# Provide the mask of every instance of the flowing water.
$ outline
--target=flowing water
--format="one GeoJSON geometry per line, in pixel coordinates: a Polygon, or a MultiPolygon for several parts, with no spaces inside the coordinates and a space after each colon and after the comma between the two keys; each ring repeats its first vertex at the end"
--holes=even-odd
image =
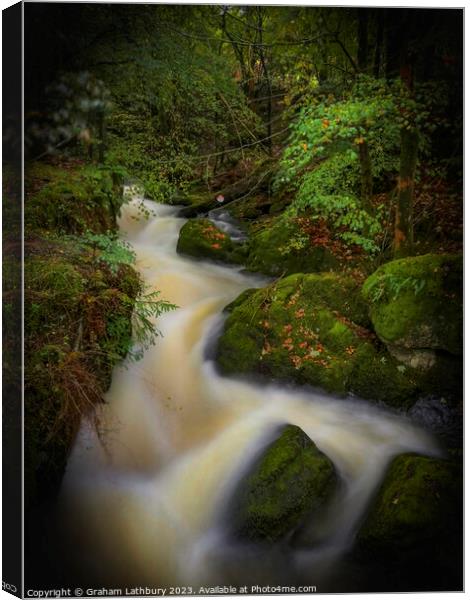
{"type": "Polygon", "coordinates": [[[158,328],[163,334],[138,363],[128,363],[116,368],[101,416],[101,440],[92,427],[84,421],[69,462],[60,500],[64,522],[86,577],[103,585],[177,586],[309,583],[328,589],[328,573],[334,579],[336,562],[351,543],[364,511],[392,456],[405,450],[437,454],[434,440],[406,419],[355,398],[341,399],[304,390],[226,378],[218,375],[206,349],[222,323],[222,309],[246,288],[264,285],[263,279],[242,273],[240,269],[187,259],[175,253],[178,233],[185,220],[176,217],[178,209],[135,198],[124,207],[120,223],[121,236],[132,244],[137,256],[137,265],[150,289],[161,290],[161,297],[180,307],[158,318],[158,328]],[[329,512],[307,542],[296,548],[285,545],[272,550],[238,545],[227,535],[224,511],[238,477],[277,427],[286,423],[298,424],[334,463],[342,483],[329,512]],[[139,205],[143,202],[153,215],[148,219],[140,219],[139,205]]]}

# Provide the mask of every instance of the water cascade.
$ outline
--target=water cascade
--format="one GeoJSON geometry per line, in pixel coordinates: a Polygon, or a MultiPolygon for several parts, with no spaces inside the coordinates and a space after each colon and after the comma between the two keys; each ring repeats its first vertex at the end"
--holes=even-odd
{"type": "Polygon", "coordinates": [[[438,453],[433,439],[406,419],[357,398],[339,399],[305,390],[220,377],[205,349],[222,321],[222,309],[246,288],[263,286],[264,279],[243,273],[242,269],[188,259],[175,253],[178,233],[185,220],[177,217],[178,209],[135,198],[124,206],[120,222],[121,237],[130,243],[137,254],[137,266],[150,290],[159,290],[163,299],[177,304],[179,308],[157,319],[162,335],[139,362],[128,362],[116,369],[100,415],[100,435],[84,421],[69,461],[61,497],[62,519],[86,573],[102,585],[183,586],[279,583],[317,584],[329,574],[349,544],[391,457],[406,450],[434,454],[438,453]],[[275,428],[288,422],[300,426],[334,463],[342,483],[328,515],[322,522],[315,544],[271,549],[243,547],[226,536],[225,509],[237,479],[275,428]],[[139,219],[141,203],[152,213],[149,219],[139,219]]]}

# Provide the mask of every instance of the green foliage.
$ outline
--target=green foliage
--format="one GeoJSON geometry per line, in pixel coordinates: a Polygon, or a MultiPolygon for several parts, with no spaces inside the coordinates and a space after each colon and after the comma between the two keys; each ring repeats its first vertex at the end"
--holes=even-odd
{"type": "Polygon", "coordinates": [[[426,98],[429,86],[417,86],[416,97],[411,97],[408,91],[400,81],[387,82],[360,75],[350,91],[336,98],[331,95],[322,97],[311,105],[303,107],[293,125],[289,143],[282,156],[279,173],[275,181],[275,189],[287,188],[296,191],[290,214],[306,213],[314,219],[325,219],[336,238],[350,245],[358,246],[370,254],[378,252],[383,220],[383,206],[378,206],[373,214],[364,208],[360,199],[361,191],[361,174],[360,149],[366,145],[370,161],[372,179],[380,184],[397,176],[399,167],[400,133],[403,128],[417,128],[420,133],[420,148],[423,155],[428,151],[430,134],[435,126],[439,107],[444,100],[445,94],[435,92],[426,98]]]}
{"type": "MultiPolygon", "coordinates": [[[[303,206],[310,209],[312,219],[325,219],[335,232],[336,237],[349,245],[355,245],[372,254],[378,252],[379,248],[375,240],[381,231],[381,224],[378,218],[370,215],[361,207],[358,199],[351,196],[325,195],[310,196],[311,200],[303,206]]],[[[301,202],[294,204],[295,209],[303,208],[301,202]]]]}
{"type": "Polygon", "coordinates": [[[446,86],[438,82],[417,84],[414,96],[411,95],[400,79],[389,82],[360,74],[351,90],[336,98],[330,95],[302,108],[291,128],[292,132],[281,162],[281,169],[276,182],[277,187],[292,185],[297,177],[316,160],[338,153],[344,154],[352,161],[358,158],[361,144],[368,144],[371,157],[373,175],[376,179],[389,172],[397,171],[401,128],[418,128],[421,153],[430,151],[430,134],[438,127],[446,124],[444,110],[447,96],[446,86]]]}
{"type": "Polygon", "coordinates": [[[279,251],[283,256],[287,256],[301,251],[305,249],[309,246],[310,242],[310,238],[305,234],[299,231],[295,231],[293,234],[285,244],[279,247],[279,251]]]}
{"type": "Polygon", "coordinates": [[[393,300],[397,299],[400,294],[403,290],[411,290],[415,296],[422,292],[426,284],[426,279],[424,278],[405,277],[405,278],[393,273],[385,273],[376,286],[370,288],[369,296],[371,303],[376,303],[386,294],[393,300]]]}
{"type": "Polygon", "coordinates": [[[78,246],[84,249],[91,248],[92,252],[92,257],[94,261],[104,263],[110,270],[113,274],[117,273],[121,265],[132,265],[135,261],[136,256],[130,245],[125,241],[118,239],[117,234],[109,231],[105,234],[97,234],[87,230],[82,236],[69,238],[77,243],[78,246]]]}
{"type": "Polygon", "coordinates": [[[174,34],[173,28],[185,27],[199,36],[208,26],[207,19],[202,16],[200,9],[187,7],[179,14],[177,7],[158,7],[159,18],[155,18],[155,7],[141,7],[116,26],[116,35],[111,44],[105,38],[94,50],[94,54],[106,61],[112,53],[114,60],[126,62],[124,78],[116,78],[113,63],[100,69],[100,76],[107,84],[111,92],[113,106],[107,120],[108,136],[107,160],[123,164],[144,183],[148,196],[158,201],[166,200],[168,190],[162,186],[183,187],[211,164],[197,157],[248,141],[261,131],[260,119],[249,106],[243,93],[232,76],[235,63],[227,54],[214,51],[210,44],[200,43],[174,34]],[[138,47],[129,42],[129,27],[139,40],[138,47]]]}
{"type": "Polygon", "coordinates": [[[145,351],[155,344],[161,333],[155,325],[155,320],[162,314],[175,309],[177,306],[159,299],[159,292],[150,292],[134,297],[124,294],[119,297],[122,304],[121,309],[114,312],[107,318],[105,334],[99,345],[113,363],[125,357],[132,362],[142,360],[145,351]],[[129,319],[132,313],[132,320],[129,319]]]}
{"type": "Polygon", "coordinates": [[[177,188],[174,184],[169,183],[168,181],[159,179],[159,176],[152,172],[150,172],[145,179],[145,197],[160,203],[171,203],[171,198],[175,195],[177,188]]]}
{"type": "MultiPolygon", "coordinates": [[[[379,248],[377,241],[382,229],[381,225],[382,207],[378,209],[375,215],[371,215],[363,209],[357,195],[359,184],[359,169],[357,156],[337,153],[325,160],[315,168],[304,175],[300,186],[286,216],[291,216],[304,213],[308,214],[312,220],[325,220],[337,239],[349,245],[355,245],[372,254],[377,252],[379,248]]],[[[308,240],[304,239],[305,245],[308,240]]]]}
{"type": "Polygon", "coordinates": [[[134,302],[133,323],[133,339],[137,342],[137,346],[130,350],[130,357],[135,360],[139,360],[142,358],[144,351],[155,344],[157,337],[162,334],[155,326],[154,320],[164,313],[168,312],[178,307],[161,299],[159,290],[138,296],[134,302]]]}
{"type": "Polygon", "coordinates": [[[352,161],[358,157],[360,144],[367,143],[379,152],[385,146],[390,150],[397,152],[399,148],[400,125],[397,120],[398,110],[394,93],[395,88],[389,86],[383,81],[361,76],[348,95],[337,100],[330,97],[313,105],[301,109],[298,119],[293,123],[291,136],[281,162],[281,171],[277,180],[277,186],[291,184],[294,178],[315,160],[339,152],[344,153],[352,161]]]}

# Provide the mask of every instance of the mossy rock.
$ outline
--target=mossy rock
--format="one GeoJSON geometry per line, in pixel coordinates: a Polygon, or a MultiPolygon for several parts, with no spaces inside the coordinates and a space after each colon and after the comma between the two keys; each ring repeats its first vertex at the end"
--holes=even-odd
{"type": "Polygon", "coordinates": [[[391,356],[370,330],[366,304],[360,295],[360,288],[353,278],[332,274],[297,274],[285,278],[265,288],[248,292],[229,305],[230,311],[217,347],[216,358],[220,371],[227,375],[256,375],[318,387],[332,393],[343,395],[353,393],[364,398],[386,402],[394,406],[409,407],[420,390],[421,378],[419,371],[402,365],[391,356]]]}
{"type": "Polygon", "coordinates": [[[254,234],[249,241],[249,254],[246,265],[248,270],[273,275],[287,275],[301,272],[305,273],[327,271],[338,267],[338,261],[328,249],[321,246],[316,246],[299,244],[298,249],[293,241],[299,238],[299,228],[293,223],[281,217],[275,219],[267,226],[254,234]]]}
{"type": "Polygon", "coordinates": [[[25,204],[25,224],[30,231],[39,229],[64,233],[80,234],[88,230],[99,233],[117,229],[116,219],[123,201],[122,182],[117,173],[110,169],[103,169],[90,165],[84,165],[71,169],[65,169],[58,166],[46,165],[39,163],[27,166],[26,174],[27,186],[27,196],[25,204]],[[36,191],[38,180],[44,184],[36,191]]]}
{"type": "Polygon", "coordinates": [[[186,206],[180,211],[179,216],[185,218],[195,218],[201,215],[207,214],[211,210],[220,206],[213,194],[209,194],[206,189],[205,191],[181,192],[178,193],[178,201],[172,203],[183,204],[186,206]]]}
{"type": "Polygon", "coordinates": [[[234,534],[239,538],[259,542],[273,542],[282,538],[301,524],[306,516],[312,515],[326,505],[335,490],[337,475],[333,464],[329,458],[320,451],[309,437],[297,426],[287,425],[282,430],[277,439],[268,446],[238,486],[231,509],[234,534]]]}
{"type": "Polygon", "coordinates": [[[406,361],[406,353],[412,358],[417,354],[409,351],[422,350],[431,351],[442,350],[459,356],[462,352],[462,257],[458,255],[438,255],[429,254],[392,261],[382,266],[366,280],[363,289],[363,294],[370,307],[370,315],[377,335],[401,360],[406,361]]]}
{"type": "Polygon", "coordinates": [[[208,219],[191,219],[181,228],[177,245],[177,252],[186,255],[194,257],[238,264],[243,260],[243,249],[239,244],[235,244],[226,233],[217,228],[213,222],[208,219]]]}
{"type": "Polygon", "coordinates": [[[418,588],[428,589],[429,583],[435,579],[437,587],[449,585],[448,589],[457,589],[462,560],[463,534],[462,467],[451,461],[412,454],[401,454],[393,460],[380,487],[367,516],[357,535],[354,555],[358,561],[373,563],[378,562],[385,563],[390,573],[397,573],[418,588]]]}

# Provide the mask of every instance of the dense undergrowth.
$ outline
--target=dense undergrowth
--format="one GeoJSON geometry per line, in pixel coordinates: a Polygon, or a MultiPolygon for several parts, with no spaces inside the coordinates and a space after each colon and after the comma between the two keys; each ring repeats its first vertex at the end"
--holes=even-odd
{"type": "Polygon", "coordinates": [[[82,419],[87,418],[99,426],[97,408],[110,384],[112,371],[115,364],[126,357],[137,360],[158,335],[152,319],[172,306],[160,300],[157,293],[147,293],[139,275],[133,268],[134,252],[116,236],[116,218],[123,200],[121,172],[75,161],[36,163],[27,169],[25,216],[27,235],[25,246],[25,381],[26,497],[28,502],[37,502],[58,489],[72,443],[82,419]]]}

